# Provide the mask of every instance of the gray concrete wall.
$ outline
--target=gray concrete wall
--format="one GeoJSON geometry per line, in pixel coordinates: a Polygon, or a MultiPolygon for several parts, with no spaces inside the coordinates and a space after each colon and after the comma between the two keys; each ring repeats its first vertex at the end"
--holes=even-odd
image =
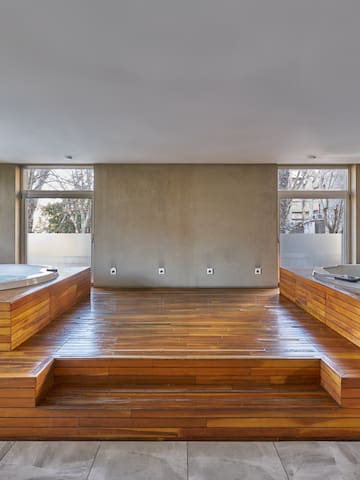
{"type": "Polygon", "coordinates": [[[0,165],[0,263],[16,263],[18,260],[18,202],[16,195],[18,186],[18,169],[16,166],[6,165],[0,165]]]}
{"type": "Polygon", "coordinates": [[[277,285],[278,265],[277,226],[277,170],[275,165],[189,165],[96,165],[95,172],[94,280],[96,286],[161,287],[269,287],[277,285]],[[261,265],[264,273],[260,276],[254,276],[254,265],[261,265]],[[119,272],[115,278],[109,275],[110,266],[116,266],[119,272]],[[158,276],[158,266],[166,267],[166,276],[158,276]],[[207,276],[205,272],[208,266],[214,267],[215,275],[207,276]]]}

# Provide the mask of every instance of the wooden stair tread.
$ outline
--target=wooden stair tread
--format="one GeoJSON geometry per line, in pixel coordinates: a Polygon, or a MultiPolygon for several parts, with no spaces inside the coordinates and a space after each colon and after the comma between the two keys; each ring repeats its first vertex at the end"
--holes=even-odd
{"type": "Polygon", "coordinates": [[[141,387],[89,386],[57,385],[49,392],[40,405],[46,407],[67,408],[65,407],[102,408],[113,407],[131,409],[151,409],[182,408],[186,407],[191,409],[208,408],[217,409],[232,408],[267,407],[271,409],[275,407],[288,408],[305,408],[338,407],[335,401],[319,386],[308,386],[304,388],[287,386],[268,386],[256,388],[252,387],[235,389],[222,387],[218,390],[212,386],[194,388],[194,387],[154,385],[146,388],[141,387]]]}

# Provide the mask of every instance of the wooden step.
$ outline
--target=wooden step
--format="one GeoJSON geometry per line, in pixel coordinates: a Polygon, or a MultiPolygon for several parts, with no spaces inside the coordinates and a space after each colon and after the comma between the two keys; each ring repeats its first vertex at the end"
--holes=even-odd
{"type": "Polygon", "coordinates": [[[194,385],[170,386],[149,385],[145,388],[141,386],[123,386],[119,387],[100,385],[94,386],[86,385],[78,386],[62,384],[54,386],[40,403],[42,407],[64,409],[68,408],[93,409],[121,409],[132,412],[147,411],[151,417],[151,411],[172,410],[182,410],[187,409],[191,418],[193,410],[211,409],[215,410],[253,408],[268,408],[272,410],[276,408],[290,408],[294,409],[338,407],[336,403],[322,387],[314,385],[309,385],[305,387],[286,385],[233,388],[206,386],[195,387],[194,385]]]}
{"type": "Polygon", "coordinates": [[[108,358],[57,358],[54,363],[53,376],[54,384],[81,385],[135,386],[142,385],[216,385],[230,388],[235,387],[263,386],[272,385],[320,385],[320,359],[272,358],[146,358],[108,358]]]}
{"type": "Polygon", "coordinates": [[[335,402],[320,385],[320,361],[316,359],[238,358],[223,359],[205,358],[201,359],[181,358],[118,358],[61,358],[54,361],[52,373],[52,381],[48,383],[50,389],[42,396],[41,406],[55,408],[103,408],[134,410],[197,409],[275,408],[312,408],[337,406],[335,402]]]}
{"type": "Polygon", "coordinates": [[[323,414],[325,418],[341,408],[320,384],[321,361],[316,359],[236,358],[178,358],[108,358],[61,358],[55,359],[46,391],[38,402],[37,410],[44,414],[59,415],[73,425],[73,434],[76,438],[139,439],[235,439],[262,438],[267,439],[290,438],[298,435],[297,430],[312,423],[323,414]],[[279,418],[273,412],[280,412],[285,417],[279,418]]]}

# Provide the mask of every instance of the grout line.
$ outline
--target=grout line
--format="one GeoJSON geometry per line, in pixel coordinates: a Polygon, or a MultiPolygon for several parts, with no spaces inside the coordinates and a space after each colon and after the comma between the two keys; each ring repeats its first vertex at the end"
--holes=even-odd
{"type": "Polygon", "coordinates": [[[85,480],[88,480],[94,465],[98,454],[102,444],[102,442],[100,441],[97,449],[92,462],[85,480]]]}
{"type": "Polygon", "coordinates": [[[275,450],[278,456],[280,462],[285,473],[287,480],[290,480],[290,478],[285,467],[283,462],[280,456],[275,442],[272,442],[275,450]]]}

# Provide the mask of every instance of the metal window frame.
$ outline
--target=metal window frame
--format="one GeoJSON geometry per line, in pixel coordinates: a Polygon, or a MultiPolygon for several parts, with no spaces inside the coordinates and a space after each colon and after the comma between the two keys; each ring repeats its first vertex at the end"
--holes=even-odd
{"type": "MultiPolygon", "coordinates": [[[[94,200],[94,190],[32,190],[24,189],[24,170],[29,169],[37,169],[50,167],[50,165],[23,165],[20,172],[20,241],[20,263],[27,263],[27,225],[26,200],[33,198],[57,198],[64,199],[69,198],[94,200]]],[[[88,165],[51,165],[52,169],[93,168],[95,166],[88,165]]],[[[93,262],[93,241],[94,219],[94,214],[92,214],[91,250],[91,267],[93,262]]]]}
{"type": "Polygon", "coordinates": [[[80,190],[82,191],[76,190],[43,190],[39,191],[35,190],[24,190],[21,196],[27,199],[32,198],[88,198],[92,199],[94,195],[92,190],[80,190]]]}
{"type": "MultiPolygon", "coordinates": [[[[337,190],[278,190],[278,230],[279,246],[280,244],[280,200],[285,199],[344,199],[345,201],[344,227],[342,247],[342,263],[349,263],[350,259],[350,246],[352,226],[351,221],[351,165],[301,165],[278,165],[277,170],[284,169],[300,169],[304,170],[317,169],[338,170],[336,169],[347,170],[347,189],[337,190]]],[[[280,258],[280,248],[279,250],[279,260],[280,258]]]]}

